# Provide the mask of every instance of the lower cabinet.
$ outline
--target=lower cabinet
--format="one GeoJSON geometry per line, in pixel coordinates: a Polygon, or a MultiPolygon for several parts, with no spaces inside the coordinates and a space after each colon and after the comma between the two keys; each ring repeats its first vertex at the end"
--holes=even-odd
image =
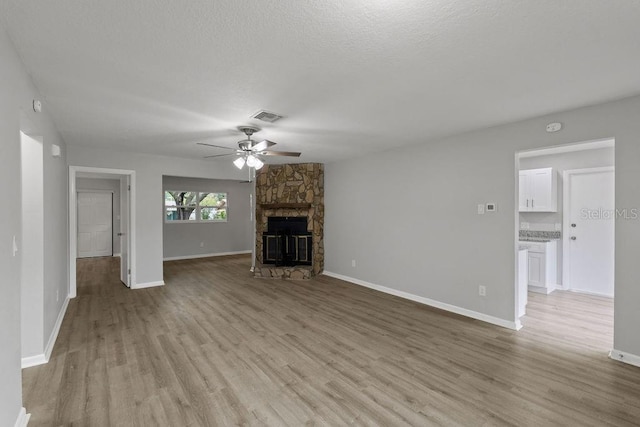
{"type": "Polygon", "coordinates": [[[554,291],[557,286],[557,241],[543,242],[538,242],[520,241],[520,246],[528,249],[528,287],[529,291],[548,294],[554,291]]]}

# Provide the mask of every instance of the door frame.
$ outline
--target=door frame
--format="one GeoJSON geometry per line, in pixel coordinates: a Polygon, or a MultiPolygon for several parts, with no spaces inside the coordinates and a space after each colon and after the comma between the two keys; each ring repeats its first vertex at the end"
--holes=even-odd
{"type": "MultiPolygon", "coordinates": [[[[77,254],[77,213],[76,209],[77,197],[76,178],[79,173],[90,173],[104,175],[113,175],[114,177],[128,176],[130,181],[129,202],[129,234],[128,243],[129,265],[131,270],[130,283],[131,286],[136,283],[135,279],[136,267],[136,212],[135,203],[136,199],[135,186],[136,182],[135,177],[135,171],[130,170],[77,166],[69,166],[69,208],[68,212],[69,220],[69,251],[68,255],[69,265],[69,298],[75,298],[77,294],[76,260],[77,254]]],[[[128,196],[122,193],[120,198],[128,196]]]]}
{"type": "MultiPolygon", "coordinates": [[[[570,224],[569,211],[570,207],[569,186],[569,180],[572,175],[576,175],[607,172],[612,172],[614,175],[614,208],[615,206],[615,166],[610,166],[606,167],[601,167],[566,170],[563,173],[563,212],[562,255],[562,290],[572,290],[569,268],[565,268],[570,264],[570,224]]],[[[615,216],[614,218],[614,243],[615,241],[615,216]]],[[[615,294],[615,271],[614,273],[614,296],[615,294]]]]}

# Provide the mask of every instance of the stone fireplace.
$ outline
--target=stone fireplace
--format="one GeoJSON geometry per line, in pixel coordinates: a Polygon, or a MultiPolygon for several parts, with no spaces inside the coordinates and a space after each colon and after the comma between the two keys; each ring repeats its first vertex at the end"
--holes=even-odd
{"type": "Polygon", "coordinates": [[[308,279],[322,272],[324,267],[324,250],[323,239],[324,217],[324,169],[322,164],[312,163],[303,164],[265,165],[256,175],[256,267],[254,271],[255,277],[267,278],[308,279]]]}

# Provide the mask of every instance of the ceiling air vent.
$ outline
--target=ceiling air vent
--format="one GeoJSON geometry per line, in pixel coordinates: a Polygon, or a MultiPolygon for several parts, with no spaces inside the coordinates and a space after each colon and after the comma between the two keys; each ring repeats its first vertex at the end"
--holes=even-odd
{"type": "Polygon", "coordinates": [[[270,112],[264,110],[260,110],[251,117],[253,118],[267,122],[272,123],[282,118],[283,118],[283,116],[270,112]]]}

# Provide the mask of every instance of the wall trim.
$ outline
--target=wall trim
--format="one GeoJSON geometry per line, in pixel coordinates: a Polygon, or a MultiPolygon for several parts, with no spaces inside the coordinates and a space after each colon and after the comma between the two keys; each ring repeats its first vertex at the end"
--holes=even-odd
{"type": "Polygon", "coordinates": [[[609,354],[609,357],[614,360],[621,362],[638,367],[640,367],[640,356],[633,354],[614,349],[612,349],[609,354]]]}
{"type": "Polygon", "coordinates": [[[121,257],[121,253],[114,253],[113,252],[112,257],[121,257]]]}
{"type": "Polygon", "coordinates": [[[161,281],[149,282],[142,283],[132,284],[131,289],[142,289],[154,287],[162,286],[166,285],[162,279],[161,281]]]}
{"type": "Polygon", "coordinates": [[[45,350],[45,356],[47,363],[49,360],[56,341],[69,304],[70,298],[67,296],[64,301],[53,329],[46,347],[45,350]]]}
{"type": "Polygon", "coordinates": [[[509,329],[518,330],[523,328],[519,320],[514,321],[510,321],[460,307],[416,295],[384,286],[378,285],[358,279],[331,272],[325,270],[322,274],[358,285],[416,302],[436,308],[451,312],[482,321],[509,329]]]}
{"type": "Polygon", "coordinates": [[[23,357],[21,360],[21,369],[29,368],[35,366],[46,364],[48,361],[44,353],[43,353],[33,356],[23,357]]]}
{"type": "Polygon", "coordinates": [[[201,254],[191,255],[172,257],[167,257],[163,258],[163,261],[169,261],[182,260],[193,259],[213,257],[226,256],[232,255],[247,254],[251,254],[253,250],[242,250],[244,251],[239,251],[223,252],[215,253],[201,254]]]}
{"type": "Polygon", "coordinates": [[[21,359],[21,365],[22,369],[48,363],[49,360],[56,341],[65,315],[69,304],[70,298],[67,296],[61,308],[47,344],[44,353],[33,356],[25,357],[21,359]]]}
{"type": "Polygon", "coordinates": [[[19,412],[18,416],[14,425],[16,427],[27,427],[31,414],[26,414],[26,408],[22,407],[19,412]]]}

